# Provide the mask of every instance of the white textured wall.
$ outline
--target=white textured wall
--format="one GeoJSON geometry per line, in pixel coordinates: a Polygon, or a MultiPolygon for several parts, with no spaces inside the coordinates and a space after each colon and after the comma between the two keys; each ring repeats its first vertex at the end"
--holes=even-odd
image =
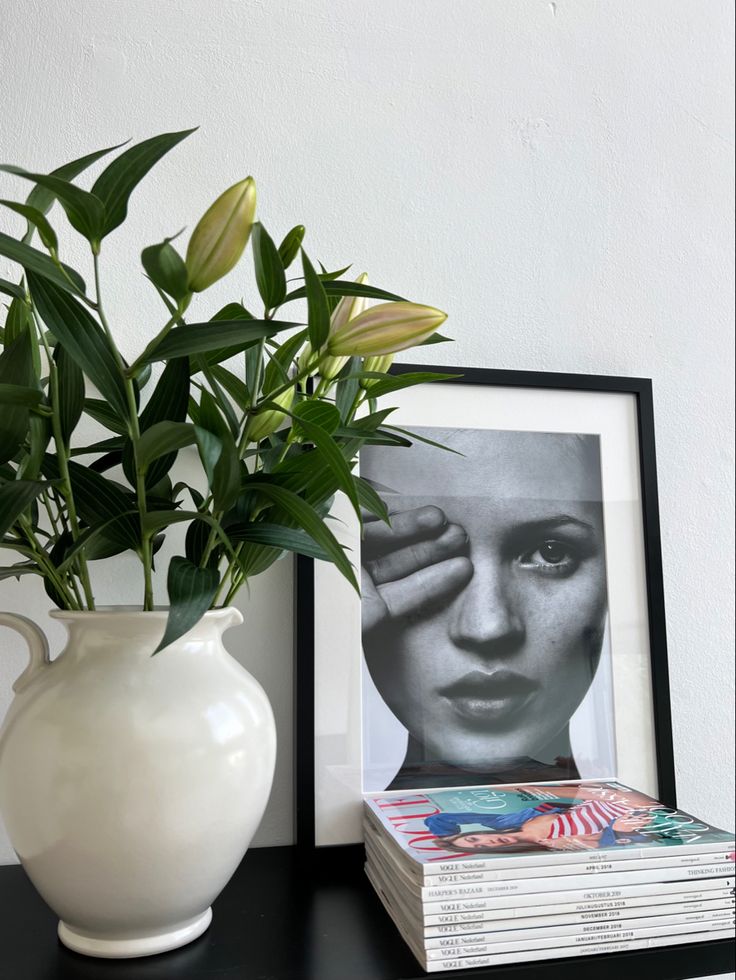
{"type": "MultiPolygon", "coordinates": [[[[298,220],[307,226],[309,251],[329,265],[351,261],[377,282],[451,311],[448,329],[458,342],[427,353],[455,364],[653,377],[654,383],[675,744],[680,804],[721,825],[733,825],[732,498],[732,159],[731,3],[727,0],[435,0],[308,2],[250,0],[0,0],[2,26],[0,159],[43,170],[110,143],[199,124],[200,131],[171,154],[133,196],[130,221],[105,243],[106,296],[125,353],[138,352],[162,317],[137,267],[139,248],[194,222],[217,193],[250,172],[258,179],[261,217],[276,237],[298,220]]],[[[263,844],[291,841],[291,567],[282,561],[242,598],[247,624],[232,636],[232,648],[265,685],[277,712],[281,751],[273,802],[257,839],[263,844]]],[[[2,583],[2,607],[45,619],[46,595],[28,580],[2,583]]],[[[139,592],[129,561],[107,572],[99,591],[104,601],[133,601],[139,592]]],[[[3,634],[0,664],[0,717],[23,659],[20,644],[3,634]]],[[[237,273],[213,290],[223,302],[252,287],[237,273]]],[[[23,193],[21,182],[2,177],[0,197],[23,193]]],[[[0,862],[15,859],[0,828],[0,862]]],[[[13,274],[0,260],[0,276],[13,274]]]]}

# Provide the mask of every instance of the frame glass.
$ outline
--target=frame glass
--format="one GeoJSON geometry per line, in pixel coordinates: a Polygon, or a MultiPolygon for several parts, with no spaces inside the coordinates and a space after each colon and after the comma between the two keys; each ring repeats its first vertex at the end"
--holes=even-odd
{"type": "Polygon", "coordinates": [[[363,537],[348,502],[337,496],[333,510],[335,533],[361,558],[364,583],[362,602],[332,566],[299,557],[297,575],[297,841],[305,848],[360,842],[361,801],[365,794],[436,787],[612,777],[675,806],[675,795],[656,481],[651,385],[649,380],[403,365],[391,368],[395,375],[420,370],[457,372],[457,379],[404,389],[392,395],[392,422],[423,437],[409,448],[365,447],[359,465],[392,511],[392,527],[367,520],[363,537]]]}

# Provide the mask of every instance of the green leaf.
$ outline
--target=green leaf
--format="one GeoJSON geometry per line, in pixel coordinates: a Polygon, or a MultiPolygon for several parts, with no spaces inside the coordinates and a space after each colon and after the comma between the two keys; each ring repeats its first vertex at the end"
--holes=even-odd
{"type": "Polygon", "coordinates": [[[52,227],[42,212],[35,208],[26,204],[22,204],[6,200],[0,200],[0,204],[12,210],[26,218],[29,224],[34,226],[38,231],[42,242],[49,252],[55,255],[58,250],[58,239],[52,227]]]}
{"type": "Polygon", "coordinates": [[[20,300],[25,300],[25,291],[21,285],[17,285],[4,279],[0,279],[0,292],[20,300]]]}
{"type": "Polygon", "coordinates": [[[384,428],[390,432],[396,432],[415,440],[436,448],[462,456],[466,455],[459,451],[432,440],[413,431],[407,430],[396,426],[388,425],[384,428]]]}
{"type": "Polygon", "coordinates": [[[330,310],[324,285],[320,280],[303,248],[302,250],[302,260],[305,283],[305,293],[308,304],[308,324],[309,340],[314,351],[318,351],[326,341],[329,333],[330,321],[330,310]]]}
{"type": "Polygon", "coordinates": [[[117,451],[122,451],[125,443],[125,438],[121,436],[116,436],[96,443],[86,447],[79,447],[71,449],[71,455],[76,456],[106,453],[117,451]]]}
{"type": "Polygon", "coordinates": [[[291,337],[281,343],[277,349],[270,353],[270,359],[263,378],[263,390],[268,393],[288,382],[288,373],[298,353],[307,340],[308,330],[300,330],[291,337]]]}
{"type": "Polygon", "coordinates": [[[178,132],[162,134],[130,147],[109,164],[96,180],[92,188],[92,193],[103,202],[105,210],[105,220],[101,237],[105,237],[125,220],[130,195],[136,186],[154,165],[170,150],[195,130],[192,129],[178,132]]]}
{"type": "Polygon", "coordinates": [[[351,357],[338,377],[335,395],[335,403],[343,423],[347,422],[360,387],[359,379],[356,373],[360,367],[362,360],[358,357],[351,357]]]}
{"type": "MultiPolygon", "coordinates": [[[[117,518],[121,519],[111,524],[102,537],[114,548],[111,554],[128,549],[137,550],[140,545],[140,528],[137,516],[130,513],[135,506],[134,498],[120,485],[104,477],[94,470],[70,460],[68,464],[71,484],[77,511],[84,524],[91,526],[117,518]]],[[[56,456],[46,454],[43,467],[44,475],[49,479],[58,479],[60,475],[56,456]]]]}
{"type": "Polygon", "coordinates": [[[128,432],[127,422],[119,417],[118,414],[111,409],[108,403],[100,399],[86,398],[84,405],[84,411],[94,419],[106,428],[121,435],[126,435],[128,432]]]}
{"type": "MultiPolygon", "coordinates": [[[[389,301],[407,301],[404,297],[373,286],[350,281],[338,280],[331,281],[322,277],[321,284],[326,294],[330,296],[356,296],[389,301]]],[[[298,288],[286,296],[284,303],[294,300],[308,298],[308,290],[305,277],[305,286],[298,288]]]]}
{"type": "Polygon", "coordinates": [[[236,500],[240,489],[240,466],[237,448],[233,437],[212,396],[206,390],[201,393],[199,423],[200,427],[213,434],[221,445],[221,451],[212,471],[211,489],[213,494],[215,511],[227,511],[236,500]]]}
{"type": "Polygon", "coordinates": [[[250,394],[247,387],[243,381],[227,369],[220,365],[214,365],[210,369],[212,375],[232,399],[241,411],[246,411],[250,403],[250,394]]]}
{"type": "Polygon", "coordinates": [[[49,329],[66,348],[67,352],[92,382],[122,420],[128,418],[128,406],[124,379],[110,342],[101,328],[82,305],[54,284],[29,272],[28,284],[36,308],[49,329]]]}
{"type": "Polygon", "coordinates": [[[299,423],[303,421],[320,427],[331,436],[340,425],[340,414],[335,406],[325,401],[315,401],[307,399],[296,406],[292,413],[299,423]]]}
{"type": "Polygon", "coordinates": [[[59,200],[72,226],[90,242],[95,244],[100,239],[105,219],[105,210],[103,202],[92,192],[85,191],[69,181],[57,176],[34,173],[11,165],[0,165],[0,171],[4,171],[34,182],[52,192],[55,198],[59,200]]]}
{"type": "Polygon", "coordinates": [[[34,561],[29,561],[10,566],[0,567],[0,580],[4,580],[12,577],[19,580],[22,575],[33,573],[34,574],[43,574],[37,565],[34,561]]]}
{"type": "Polygon", "coordinates": [[[326,282],[336,280],[349,271],[352,265],[349,265],[338,270],[331,272],[327,271],[320,261],[320,267],[321,271],[319,275],[321,281],[326,282]]]}
{"type": "Polygon", "coordinates": [[[18,517],[26,510],[44,488],[45,484],[37,481],[15,480],[0,486],[0,537],[4,536],[13,525],[18,517]]]}
{"type": "Polygon", "coordinates": [[[331,561],[330,556],[326,550],[318,544],[305,532],[301,530],[280,525],[257,522],[253,523],[236,524],[228,527],[227,532],[229,537],[235,541],[246,541],[290,551],[320,560],[331,561]]]}
{"type": "Polygon", "coordinates": [[[161,243],[147,247],[141,252],[141,261],[146,272],[153,283],[170,296],[178,303],[188,295],[188,274],[184,261],[176,250],[170,243],[173,239],[167,238],[161,243]]]}
{"type": "Polygon", "coordinates": [[[45,453],[51,438],[52,431],[49,418],[31,412],[28,422],[28,451],[18,468],[18,479],[35,480],[39,477],[45,453]]]}
{"type": "Polygon", "coordinates": [[[280,245],[278,250],[283,269],[287,269],[291,265],[299,252],[305,233],[305,227],[302,225],[297,225],[290,230],[284,238],[280,245]]]}
{"type": "MultiPolygon", "coordinates": [[[[34,386],[35,379],[33,365],[32,342],[29,330],[24,330],[0,355],[0,385],[11,385],[29,389],[34,386]]],[[[29,408],[23,405],[16,404],[0,412],[0,464],[12,460],[25,440],[28,429],[29,408]]]]}
{"type": "Polygon", "coordinates": [[[76,361],[68,353],[63,343],[58,343],[53,354],[57,369],[59,404],[55,406],[58,411],[62,435],[65,443],[69,445],[70,438],[80,419],[83,412],[85,399],[85,386],[83,373],[76,361]]]}
{"type": "Polygon", "coordinates": [[[27,408],[33,408],[40,404],[44,394],[39,390],[35,388],[12,384],[8,384],[0,383],[0,405],[6,405],[23,406],[27,408]]]}
{"type": "MultiPolygon", "coordinates": [[[[186,420],[189,398],[190,384],[188,360],[184,358],[173,358],[165,367],[146,406],[141,413],[139,421],[139,429],[142,434],[156,424],[165,421],[182,423],[186,420]]],[[[145,484],[149,490],[168,473],[176,458],[176,451],[156,458],[146,474],[145,484]]],[[[136,478],[132,442],[127,441],[123,455],[123,467],[126,477],[132,486],[136,486],[136,478]]]]}
{"type": "MultiPolygon", "coordinates": [[[[332,470],[338,486],[348,497],[358,517],[361,517],[360,506],[350,464],[345,458],[338,445],[329,433],[319,425],[311,421],[298,410],[303,406],[297,406],[294,413],[298,420],[298,425],[310,442],[314,443],[317,451],[323,458],[327,466],[332,470]]],[[[335,418],[330,418],[330,425],[334,420],[336,428],[339,421],[339,415],[334,408],[335,418]]]]}
{"type": "Polygon", "coordinates": [[[194,444],[197,438],[196,427],[190,423],[166,421],[161,421],[153,425],[142,434],[138,442],[137,458],[139,467],[143,469],[147,468],[153,461],[166,454],[176,454],[180,449],[194,444]]]}
{"type": "Polygon", "coordinates": [[[385,503],[368,481],[360,477],[355,477],[356,488],[359,501],[361,506],[369,512],[378,517],[387,524],[390,525],[390,517],[385,503]]]}
{"type": "Polygon", "coordinates": [[[359,589],[355,573],[341,545],[312,506],[296,494],[280,486],[259,481],[257,491],[271,500],[317,543],[326,551],[330,559],[359,594],[359,589]]]}
{"type": "Polygon", "coordinates": [[[173,557],[169,565],[167,580],[167,587],[169,599],[169,612],[164,636],[154,652],[158,653],[193,628],[209,608],[218,590],[220,579],[217,569],[211,568],[199,568],[187,559],[182,557],[173,557]]]}
{"type": "Polygon", "coordinates": [[[444,336],[438,332],[436,332],[427,338],[418,345],[416,346],[424,346],[448,342],[454,342],[454,338],[449,338],[444,336]]]}
{"type": "Polygon", "coordinates": [[[0,232],[0,255],[21,265],[28,273],[33,272],[64,290],[79,295],[85,295],[85,283],[75,270],[63,265],[58,265],[50,258],[41,252],[0,232]]]}
{"type": "Polygon", "coordinates": [[[299,324],[264,320],[236,320],[205,323],[186,324],[173,328],[148,354],[144,361],[151,362],[217,350],[225,346],[233,353],[243,350],[255,344],[264,337],[272,336],[281,330],[288,329],[299,324]]]}
{"type": "Polygon", "coordinates": [[[205,470],[209,487],[212,487],[215,481],[215,469],[222,453],[222,444],[219,439],[215,435],[205,428],[196,423],[196,441],[200,459],[205,470]]]}
{"type": "Polygon", "coordinates": [[[408,387],[433,382],[449,381],[462,376],[458,374],[447,374],[431,372],[413,372],[399,375],[385,376],[368,372],[363,375],[370,378],[375,374],[378,379],[371,385],[370,392],[372,397],[376,398],[408,387]]]}
{"type": "MultiPolygon", "coordinates": [[[[56,168],[50,175],[68,181],[72,180],[102,157],[125,144],[119,144],[89,154],[56,168]]],[[[50,210],[56,198],[54,193],[48,188],[36,185],[27,198],[26,204],[45,214],[50,210]]],[[[33,228],[30,226],[23,240],[25,244],[29,244],[33,235],[33,228]]]]}
{"type": "Polygon", "coordinates": [[[260,222],[256,222],[253,226],[252,232],[253,248],[256,282],[260,295],[267,310],[272,310],[280,305],[286,294],[286,281],[284,269],[279,251],[266,230],[260,222]]]}
{"type": "MultiPolygon", "coordinates": [[[[33,330],[33,321],[30,307],[26,301],[15,298],[11,301],[5,323],[5,344],[8,345],[24,332],[33,330]]],[[[32,342],[35,334],[31,334],[32,342]]]]}

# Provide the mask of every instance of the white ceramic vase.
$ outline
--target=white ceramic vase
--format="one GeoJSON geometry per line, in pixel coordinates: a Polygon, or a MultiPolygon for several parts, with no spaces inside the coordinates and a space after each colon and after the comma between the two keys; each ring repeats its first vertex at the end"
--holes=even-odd
{"type": "Polygon", "coordinates": [[[179,947],[202,935],[212,918],[210,906],[238,866],[263,815],[271,786],[275,762],[276,732],[271,708],[262,687],[224,650],[222,633],[243,620],[236,608],[210,611],[191,631],[157,655],[151,656],[163,633],[167,613],[117,609],[95,612],[51,612],[68,628],[68,644],[60,656],[49,663],[47,640],[32,620],[0,613],[0,623],[21,632],[30,647],[30,664],[14,685],[15,697],[0,732],[0,808],[11,842],[36,889],[60,918],[59,935],[65,945],[80,953],[105,957],[141,957],[179,947]]]}

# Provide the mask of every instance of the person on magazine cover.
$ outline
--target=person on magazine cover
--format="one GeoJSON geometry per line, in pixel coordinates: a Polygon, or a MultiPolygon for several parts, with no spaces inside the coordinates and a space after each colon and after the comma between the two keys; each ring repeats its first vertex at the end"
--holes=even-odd
{"type": "MultiPolygon", "coordinates": [[[[424,818],[426,827],[438,837],[436,843],[439,848],[464,852],[513,852],[534,850],[540,847],[547,849],[582,850],[631,845],[649,839],[638,831],[650,826],[657,814],[642,809],[636,794],[629,798],[613,795],[581,793],[579,789],[573,792],[578,799],[545,801],[513,813],[497,814],[480,812],[440,813],[424,818]],[[480,826],[488,829],[462,831],[463,825],[480,826]]],[[[565,796],[565,787],[558,787],[558,797],[565,796]]]]}
{"type": "MultiPolygon", "coordinates": [[[[404,764],[386,789],[400,789],[578,779],[580,773],[570,743],[569,722],[590,687],[600,660],[607,610],[602,494],[598,436],[580,434],[457,429],[422,429],[454,453],[417,443],[401,455],[381,447],[366,447],[361,456],[361,473],[392,491],[382,493],[391,513],[391,527],[367,515],[364,523],[362,623],[365,661],[378,692],[409,734],[404,764]]],[[[589,738],[610,739],[613,718],[600,711],[589,738]]]]}

